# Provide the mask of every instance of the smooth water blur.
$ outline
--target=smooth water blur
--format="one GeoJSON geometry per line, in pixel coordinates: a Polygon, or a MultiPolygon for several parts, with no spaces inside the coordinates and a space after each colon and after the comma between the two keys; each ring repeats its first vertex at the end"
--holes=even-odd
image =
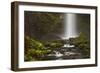
{"type": "Polygon", "coordinates": [[[77,29],[77,18],[76,14],[68,13],[69,14],[65,14],[64,28],[64,33],[62,39],[68,39],[72,37],[77,37],[78,36],[77,29]]]}

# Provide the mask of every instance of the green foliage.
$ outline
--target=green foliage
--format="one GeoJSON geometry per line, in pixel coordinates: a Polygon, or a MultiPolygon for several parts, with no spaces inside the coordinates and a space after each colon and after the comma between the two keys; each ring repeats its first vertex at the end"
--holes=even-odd
{"type": "Polygon", "coordinates": [[[25,61],[34,60],[40,60],[41,58],[42,57],[50,52],[50,51],[46,49],[44,45],[40,42],[33,39],[27,36],[26,38],[25,36],[25,42],[26,40],[25,46],[25,50],[26,48],[25,53],[25,61]]]}
{"type": "Polygon", "coordinates": [[[78,47],[84,56],[85,57],[89,57],[90,53],[90,42],[88,38],[86,37],[87,36],[82,33],[80,33],[79,37],[72,39],[73,43],[71,43],[75,45],[75,47],[78,47]]]}

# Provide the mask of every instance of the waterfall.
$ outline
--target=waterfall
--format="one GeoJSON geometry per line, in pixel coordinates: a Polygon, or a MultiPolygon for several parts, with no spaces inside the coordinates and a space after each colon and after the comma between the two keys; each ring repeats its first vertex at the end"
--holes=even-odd
{"type": "MultiPolygon", "coordinates": [[[[62,37],[63,40],[68,40],[69,38],[73,38],[78,36],[77,31],[77,19],[76,14],[68,13],[69,14],[65,14],[64,17],[64,31],[62,37]]],[[[61,54],[59,51],[55,51],[55,55],[56,57],[60,57],[64,54],[61,54]]],[[[66,43],[62,46],[64,47],[72,47],[73,49],[74,45],[71,45],[67,43],[66,43]]],[[[73,53],[71,52],[69,52],[65,51],[65,53],[68,55],[73,53]]],[[[68,48],[66,48],[66,49],[67,49],[68,48]]]]}
{"type": "Polygon", "coordinates": [[[77,19],[76,14],[68,13],[69,14],[65,14],[64,27],[64,33],[62,39],[68,39],[72,37],[77,37],[78,36],[77,31],[77,19]]]}

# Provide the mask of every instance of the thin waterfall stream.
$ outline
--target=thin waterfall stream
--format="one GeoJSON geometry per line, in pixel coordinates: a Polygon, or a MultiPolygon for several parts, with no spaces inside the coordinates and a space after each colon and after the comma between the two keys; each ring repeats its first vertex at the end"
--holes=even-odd
{"type": "MultiPolygon", "coordinates": [[[[68,40],[66,39],[77,37],[78,36],[77,29],[77,19],[76,14],[68,13],[69,14],[65,14],[65,19],[64,23],[65,21],[64,26],[64,34],[62,38],[64,40],[68,40]]],[[[73,45],[65,44],[64,43],[64,47],[75,47],[73,45]]]]}

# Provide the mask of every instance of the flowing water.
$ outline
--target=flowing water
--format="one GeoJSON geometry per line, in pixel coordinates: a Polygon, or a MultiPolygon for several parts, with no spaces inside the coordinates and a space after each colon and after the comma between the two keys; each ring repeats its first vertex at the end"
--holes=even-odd
{"type": "Polygon", "coordinates": [[[69,14],[65,14],[64,27],[64,33],[62,37],[62,39],[68,39],[72,37],[77,37],[78,36],[77,29],[77,18],[76,14],[68,13],[69,14]]]}
{"type": "MultiPolygon", "coordinates": [[[[66,16],[63,18],[65,18],[64,21],[64,32],[62,37],[60,37],[64,40],[68,40],[66,39],[77,37],[78,36],[77,29],[77,19],[76,14],[69,13],[64,15],[66,16]]],[[[74,45],[66,44],[65,43],[63,47],[67,47],[65,48],[70,47],[74,47],[74,45]]],[[[58,52],[57,51],[56,56],[61,56],[61,54],[62,53],[58,52]]],[[[67,52],[70,54],[72,54],[72,52],[68,52],[68,51],[64,53],[68,53],[67,52]]]]}

